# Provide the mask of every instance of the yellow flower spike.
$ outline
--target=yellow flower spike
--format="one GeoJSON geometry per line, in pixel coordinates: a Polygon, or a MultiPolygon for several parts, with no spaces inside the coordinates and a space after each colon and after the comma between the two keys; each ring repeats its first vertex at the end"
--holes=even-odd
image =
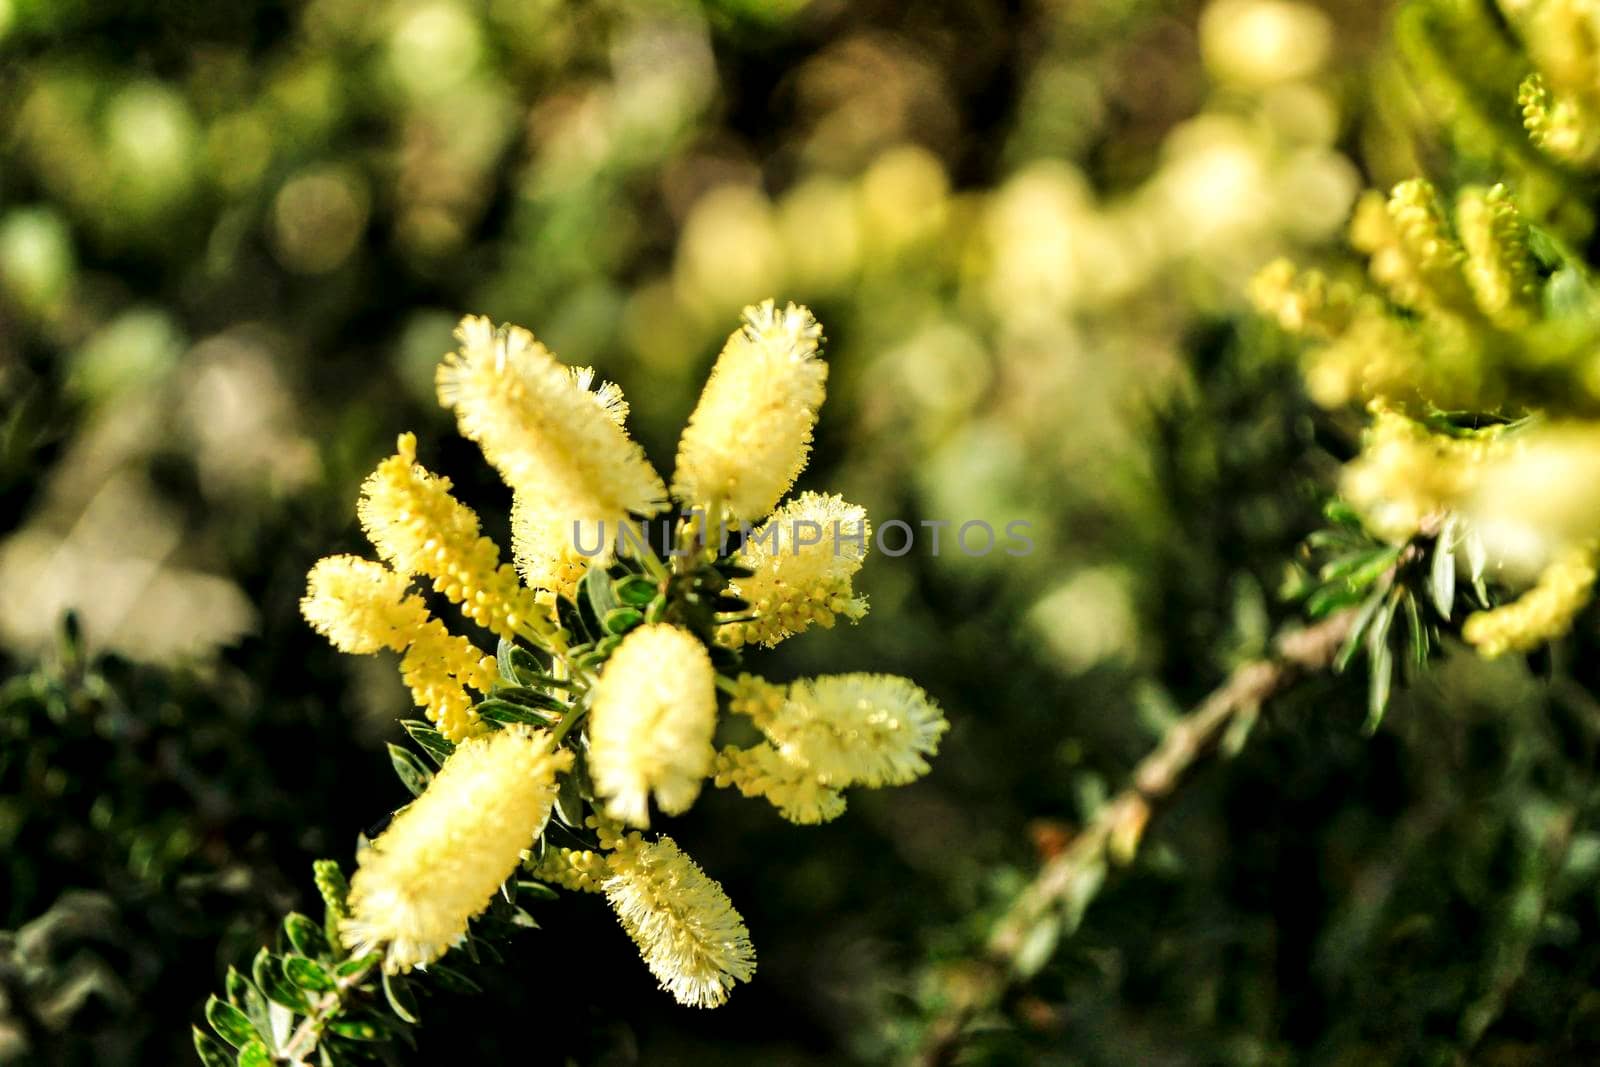
{"type": "Polygon", "coordinates": [[[400,436],[397,453],[382,462],[363,485],[357,511],[365,531],[379,553],[399,571],[432,578],[435,589],[457,604],[469,619],[508,640],[520,632],[547,634],[552,628],[532,591],[522,586],[514,568],[501,562],[497,545],[481,533],[476,513],[452,497],[450,480],[430,472],[416,462],[416,439],[409,433],[400,436]]]}
{"type": "Polygon", "coordinates": [[[903,677],[868,673],[854,673],[799,680],[789,686],[783,708],[763,729],[785,759],[814,773],[819,782],[837,789],[855,785],[872,788],[909,783],[929,771],[928,757],[935,754],[948,724],[939,709],[922,689],[903,677]]]}
{"type": "Polygon", "coordinates": [[[591,850],[579,850],[549,846],[541,860],[530,869],[533,876],[542,880],[551,882],[573,891],[596,893],[601,892],[601,883],[609,874],[605,856],[591,850]]]}
{"type": "Polygon", "coordinates": [[[629,632],[607,661],[595,687],[588,719],[589,765],[597,792],[605,799],[606,814],[628,825],[648,826],[651,795],[664,813],[677,814],[690,808],[711,768],[716,714],[715,673],[707,650],[689,632],[667,624],[650,624],[629,632]]]}
{"type": "Polygon", "coordinates": [[[1366,433],[1360,455],[1345,467],[1340,484],[1341,495],[1359,512],[1368,531],[1393,544],[1402,544],[1420,532],[1423,524],[1463,505],[1484,476],[1489,460],[1504,454],[1508,447],[1497,426],[1464,438],[1431,433],[1425,426],[1393,410],[1374,405],[1374,420],[1366,433]]]}
{"type": "Polygon", "coordinates": [[[1450,234],[1433,185],[1424,180],[1410,179],[1397,184],[1386,202],[1376,193],[1365,194],[1359,202],[1351,225],[1351,243],[1370,256],[1369,269],[1372,278],[1386,288],[1396,303],[1415,310],[1461,312],[1475,309],[1461,269],[1466,255],[1450,234]]]}
{"type": "Polygon", "coordinates": [[[717,360],[679,443],[672,494],[685,503],[710,508],[713,520],[724,517],[737,521],[753,521],[769,514],[806,465],[819,408],[824,400],[827,366],[817,356],[822,329],[808,309],[790,304],[780,311],[772,300],[744,309],[744,326],[730,336],[717,360]]]}
{"type": "Polygon", "coordinates": [[[313,627],[341,651],[356,654],[374,653],[383,648],[402,652],[430,617],[422,598],[409,593],[410,579],[379,563],[346,554],[319,560],[308,574],[308,591],[300,603],[302,614],[313,627]]]}
{"type": "MultiPolygon", "coordinates": [[[[524,493],[514,494],[511,515],[513,554],[518,572],[526,586],[535,591],[540,604],[553,606],[556,595],[574,599],[580,581],[586,572],[589,561],[578,549],[574,541],[572,523],[550,513],[524,493]]],[[[585,546],[594,543],[586,539],[585,546]]]]}
{"type": "Polygon", "coordinates": [[[468,316],[456,329],[460,350],[447,356],[436,372],[439,402],[455,411],[461,434],[476,442],[507,484],[531,506],[548,515],[560,517],[570,531],[573,522],[583,523],[587,534],[602,522],[610,536],[629,513],[653,514],[666,499],[665,486],[637,443],[630,439],[619,422],[626,409],[615,386],[603,385],[598,393],[588,390],[593,373],[560,364],[528,331],[517,327],[494,328],[486,318],[468,316]]]}
{"type": "Polygon", "coordinates": [[[772,684],[757,676],[745,673],[740,675],[735,682],[730,698],[730,711],[748,716],[756,726],[765,729],[782,710],[786,695],[786,687],[772,684]]]}
{"type": "Polygon", "coordinates": [[[473,700],[465,690],[468,686],[484,694],[490,693],[497,678],[495,659],[485,655],[466,638],[453,634],[437,619],[429,619],[425,625],[415,632],[401,662],[402,678],[416,701],[448,740],[458,742],[474,734],[480,727],[473,700]]]}
{"type": "Polygon", "coordinates": [[[1590,601],[1596,580],[1597,547],[1591,543],[1570,550],[1550,563],[1540,575],[1535,585],[1513,602],[1469,616],[1463,625],[1462,636],[1485,657],[1493,658],[1508,652],[1527,652],[1567,633],[1578,615],[1590,601]]]}
{"type": "Polygon", "coordinates": [[[341,940],[358,956],[382,948],[386,972],[403,972],[436,960],[465,935],[469,919],[481,913],[521,861],[521,856],[545,826],[557,791],[556,774],[570,766],[572,753],[552,750],[549,733],[518,724],[460,744],[421,795],[396,816],[389,828],[360,853],[348,896],[349,916],[340,923],[341,940]]]}
{"type": "Polygon", "coordinates": [[[770,744],[764,742],[747,749],[727,748],[718,753],[713,769],[714,783],[721,788],[734,787],[745,797],[764,797],[776,808],[784,819],[800,825],[812,825],[830,821],[845,812],[846,802],[840,791],[823,784],[815,773],[787,760],[770,744]]]}
{"type": "Polygon", "coordinates": [[[753,621],[723,625],[717,632],[718,642],[736,648],[749,643],[771,646],[814,625],[831,628],[837,614],[857,622],[867,611],[866,599],[854,595],[852,579],[863,563],[872,532],[863,508],[846,503],[840,496],[806,492],[791,500],[752,533],[738,556],[738,563],[754,571],[754,575],[731,582],[731,592],[749,603],[753,621]]]}
{"type": "Polygon", "coordinates": [[[1505,186],[1497,184],[1486,191],[1480,188],[1467,188],[1458,197],[1457,223],[1467,255],[1466,274],[1480,308],[1496,325],[1506,329],[1514,329],[1528,324],[1537,312],[1536,279],[1527,246],[1528,231],[1505,186]]]}
{"type": "Polygon", "coordinates": [[[1319,271],[1298,272],[1290,260],[1280,258],[1261,270],[1249,283],[1248,294],[1258,311],[1275,319],[1281,328],[1290,333],[1326,338],[1336,337],[1347,329],[1355,311],[1356,297],[1350,286],[1331,282],[1319,271]]]}
{"type": "Polygon", "coordinates": [[[628,935],[635,942],[648,969],[682,1006],[715,1007],[724,1003],[735,983],[749,980],[755,972],[755,954],[745,925],[721,886],[711,878],[667,836],[647,843],[635,832],[622,839],[608,858],[610,874],[601,887],[628,935]]]}

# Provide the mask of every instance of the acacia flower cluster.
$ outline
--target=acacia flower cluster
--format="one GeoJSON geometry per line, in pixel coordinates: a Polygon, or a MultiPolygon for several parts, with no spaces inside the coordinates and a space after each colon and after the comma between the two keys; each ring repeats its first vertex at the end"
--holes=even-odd
{"type": "MultiPolygon", "coordinates": [[[[1340,493],[1366,531],[1392,550],[1351,555],[1323,570],[1346,583],[1372,579],[1374,566],[1393,572],[1422,557],[1438,557],[1429,570],[1436,615],[1485,656],[1530,650],[1567,632],[1592,598],[1600,536],[1600,393],[1596,346],[1600,339],[1600,296],[1583,264],[1551,234],[1527,223],[1506,186],[1462,188],[1451,211],[1430,182],[1402,181],[1387,198],[1371,192],[1359,203],[1351,228],[1352,245],[1367,255],[1369,283],[1298,271],[1285,261],[1271,265],[1254,281],[1253,298],[1287,330],[1306,339],[1305,374],[1312,399],[1331,410],[1362,402],[1369,416],[1358,455],[1343,470],[1340,493]],[[1477,600],[1463,619],[1451,619],[1458,569],[1477,600]]],[[[1399,593],[1384,613],[1379,596],[1361,621],[1393,616],[1399,593]]]]}
{"type": "Polygon", "coordinates": [[[904,677],[857,673],[774,684],[739,670],[741,648],[772,645],[814,627],[862,619],[868,603],[852,586],[866,556],[870,530],[865,510],[836,496],[805,492],[781,501],[806,463],[826,379],[821,328],[806,308],[769,302],[750,308],[721,353],[680,444],[671,493],[626,429],[627,405],[618,387],[561,363],[527,331],[469,316],[436,374],[439,399],[513,492],[513,562],[507,562],[445,478],[423,468],[409,433],[363,484],[357,512],[379,560],[332,556],[313,567],[302,607],[305,618],[343,652],[400,652],[402,677],[437,734],[426,748],[443,766],[430,777],[407,762],[420,793],[362,853],[336,921],[338,939],[354,954],[379,953],[387,974],[426,966],[472,935],[470,927],[518,873],[606,898],[657,980],[683,1005],[716,1006],[754,973],[755,957],[745,925],[722,889],[668,837],[646,837],[653,815],[688,811],[707,781],[767,799],[783,817],[799,823],[825,822],[844,811],[844,789],[903,785],[926,773],[948,723],[929,696],[904,677]],[[766,551],[759,535],[731,553],[705,534],[709,519],[774,524],[812,523],[846,532],[853,550],[766,551]],[[587,556],[575,550],[574,532],[663,518],[676,523],[676,546],[664,557],[642,542],[587,556]],[[432,615],[426,590],[456,605],[467,623],[499,641],[494,655],[432,615]],[[741,715],[761,738],[753,746],[715,745],[722,713],[741,715]],[[552,818],[587,845],[564,848],[542,837],[552,818]]]}

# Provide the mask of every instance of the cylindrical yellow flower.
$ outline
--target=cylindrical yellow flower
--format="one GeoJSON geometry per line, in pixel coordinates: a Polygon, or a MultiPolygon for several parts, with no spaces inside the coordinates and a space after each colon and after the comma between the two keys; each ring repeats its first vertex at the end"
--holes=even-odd
{"type": "Polygon", "coordinates": [[[716,712],[715,673],[706,649],[688,632],[667,624],[651,624],[632,630],[608,659],[594,691],[588,725],[590,769],[597,792],[605,799],[606,814],[629,825],[648,826],[650,796],[669,815],[689,809],[711,769],[716,712]]]}
{"type": "Polygon", "coordinates": [[[731,583],[731,592],[749,603],[754,620],[724,625],[717,630],[717,642],[736,648],[748,643],[769,647],[814,625],[831,628],[838,616],[857,621],[867,612],[866,598],[854,595],[852,579],[863,563],[872,532],[864,508],[846,503],[840,496],[805,492],[788,502],[748,536],[737,561],[756,573],[731,583]]]}
{"type": "Polygon", "coordinates": [[[307,594],[299,603],[306,620],[339,650],[355,654],[370,654],[385,648],[402,652],[430,617],[423,599],[408,592],[410,580],[380,563],[345,554],[320,559],[309,572],[307,594]]]}
{"type": "Polygon", "coordinates": [[[516,871],[523,853],[545,827],[557,791],[556,774],[571,765],[571,752],[553,750],[549,733],[518,724],[465,742],[457,748],[421,795],[397,816],[389,828],[359,855],[348,898],[349,916],[340,923],[341,940],[358,955],[383,948],[385,971],[401,972],[436,960],[465,935],[469,920],[483,911],[504,881],[516,871]]]}
{"type": "Polygon", "coordinates": [[[811,771],[819,782],[837,789],[853,785],[876,787],[909,783],[929,770],[927,758],[935,754],[948,722],[923,689],[903,677],[868,673],[854,673],[799,680],[789,686],[783,708],[762,727],[785,760],[811,771]]]}
{"type": "Polygon", "coordinates": [[[824,398],[827,367],[817,356],[822,330],[808,309],[790,304],[780,312],[771,300],[744,310],[744,326],[727,339],[680,441],[672,493],[684,503],[712,508],[714,520],[724,515],[736,521],[754,521],[769,514],[806,465],[817,415],[824,398]]]}
{"type": "Polygon", "coordinates": [[[550,627],[543,608],[537,606],[533,592],[521,584],[514,568],[500,562],[499,548],[481,533],[477,514],[450,495],[451,482],[416,464],[416,438],[410,433],[400,436],[397,454],[383,461],[364,484],[357,511],[367,535],[382,556],[401,572],[432,577],[435,589],[447,596],[473,621],[509,640],[520,631],[547,633],[550,627]]]}
{"type": "Polygon", "coordinates": [[[1590,544],[1571,549],[1553,561],[1540,575],[1534,586],[1511,603],[1469,616],[1463,625],[1462,636],[1485,657],[1495,657],[1505,653],[1530,651],[1568,632],[1575,618],[1590,602],[1596,581],[1596,545],[1590,544]]]}
{"type": "Polygon", "coordinates": [[[765,797],[785,820],[801,825],[819,824],[836,818],[845,811],[846,801],[838,790],[822,783],[816,773],[786,759],[770,744],[764,742],[747,749],[727,748],[718,753],[713,771],[715,784],[720,787],[735,787],[745,797],[765,797]]]}
{"type": "Polygon", "coordinates": [[[572,521],[551,513],[541,504],[524,493],[515,493],[510,516],[514,561],[523,581],[543,604],[553,604],[555,596],[574,598],[579,584],[592,558],[609,559],[611,547],[615,544],[615,531],[606,531],[607,544],[599,545],[601,530],[582,530],[584,549],[600,549],[593,557],[585,556],[579,549],[572,521]]]}
{"type": "Polygon", "coordinates": [[[591,378],[560,363],[527,331],[516,327],[494,328],[486,318],[468,316],[455,331],[461,348],[444,359],[437,372],[439,401],[455,411],[461,433],[476,442],[510,487],[541,511],[566,523],[582,522],[587,532],[603,522],[609,540],[629,513],[653,514],[666,499],[665,487],[638,444],[629,438],[617,417],[626,410],[614,385],[592,393],[586,386],[591,378]]]}
{"type": "Polygon", "coordinates": [[[611,874],[601,886],[628,935],[638,946],[648,969],[681,1005],[713,1008],[725,1002],[735,982],[748,981],[755,972],[755,956],[748,931],[723,889],[666,836],[647,844],[636,832],[623,838],[607,859],[611,874]]]}

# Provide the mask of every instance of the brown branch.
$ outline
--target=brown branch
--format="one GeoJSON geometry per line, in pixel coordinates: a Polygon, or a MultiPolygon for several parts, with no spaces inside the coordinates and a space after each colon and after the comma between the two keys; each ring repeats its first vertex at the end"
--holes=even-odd
{"type": "Polygon", "coordinates": [[[983,958],[972,963],[943,1014],[931,1024],[918,1060],[929,1067],[952,1063],[969,1023],[1000,1003],[1008,992],[1044,965],[1059,933],[1069,933],[1095,894],[1108,867],[1130,864],[1157,805],[1170,796],[1192,771],[1219,748],[1232,725],[1253,719],[1265,702],[1302,677],[1328,669],[1349,634],[1356,611],[1347,610],[1309,627],[1280,634],[1272,657],[1243,664],[1195,710],[1169,728],[1156,747],[1134,767],[1129,785],[1103,806],[1066,848],[1048,860],[992,930],[983,958]]]}

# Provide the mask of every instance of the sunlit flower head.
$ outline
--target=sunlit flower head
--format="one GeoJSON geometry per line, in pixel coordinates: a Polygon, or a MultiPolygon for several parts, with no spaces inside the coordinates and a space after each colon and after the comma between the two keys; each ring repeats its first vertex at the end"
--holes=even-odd
{"type": "Polygon", "coordinates": [[[684,503],[708,507],[732,519],[752,521],[767,516],[806,465],[819,408],[824,400],[827,366],[817,357],[822,329],[808,309],[791,304],[781,310],[770,300],[744,310],[745,325],[731,336],[719,356],[680,441],[672,493],[684,503]]]}
{"type": "Polygon", "coordinates": [[[771,744],[763,742],[747,749],[727,748],[718,753],[713,771],[715,784],[720,787],[734,787],[745,797],[763,797],[773,805],[784,819],[800,825],[820,824],[836,818],[845,811],[846,802],[839,790],[823,784],[816,772],[784,758],[771,744]]]}
{"type": "Polygon", "coordinates": [[[429,616],[423,600],[408,592],[411,579],[375,562],[346,554],[319,559],[308,575],[307,592],[300,604],[303,617],[340,651],[357,654],[373,653],[383,649],[402,651],[429,616]]]}
{"type": "Polygon", "coordinates": [[[745,924],[720,885],[708,876],[666,836],[648,844],[636,833],[624,837],[609,857],[610,875],[601,886],[629,937],[637,944],[648,969],[681,1005],[713,1008],[725,1002],[735,983],[749,980],[755,972],[755,956],[745,924]]]}
{"type": "Polygon", "coordinates": [[[496,328],[484,317],[468,317],[457,327],[458,351],[447,356],[437,371],[439,401],[455,411],[461,433],[476,442],[510,487],[541,511],[566,520],[613,527],[631,513],[652,514],[665,502],[665,487],[637,443],[630,439],[619,422],[626,409],[615,386],[603,385],[598,393],[587,389],[593,377],[559,363],[528,331],[517,327],[496,328]]]}
{"type": "Polygon", "coordinates": [[[397,816],[388,829],[360,853],[348,896],[349,915],[340,925],[341,940],[358,955],[383,948],[385,970],[397,973],[432,962],[463,938],[470,919],[483,911],[504,881],[516,871],[523,853],[545,826],[555,797],[557,772],[571,765],[571,752],[552,751],[549,734],[519,724],[460,744],[421,795],[397,816]]]}
{"type": "Polygon", "coordinates": [[[798,680],[789,686],[782,710],[762,727],[785,759],[814,773],[818,781],[838,789],[853,785],[872,787],[906,784],[929,771],[928,757],[933,756],[948,725],[942,713],[921,688],[903,677],[866,673],[853,673],[798,680]]]}
{"type": "Polygon", "coordinates": [[[608,659],[593,694],[588,726],[590,768],[597,792],[606,799],[607,814],[629,825],[648,826],[650,796],[669,815],[688,810],[697,796],[714,757],[712,739],[716,718],[715,674],[707,650],[687,631],[665,624],[651,624],[631,631],[608,659]]]}
{"type": "Polygon", "coordinates": [[[840,616],[856,622],[867,612],[866,598],[854,595],[852,580],[863,564],[872,533],[864,508],[847,503],[839,496],[805,492],[788,502],[751,533],[736,560],[756,573],[733,581],[730,592],[748,602],[751,620],[720,627],[717,640],[734,648],[747,643],[771,646],[814,625],[831,628],[840,616]]]}

